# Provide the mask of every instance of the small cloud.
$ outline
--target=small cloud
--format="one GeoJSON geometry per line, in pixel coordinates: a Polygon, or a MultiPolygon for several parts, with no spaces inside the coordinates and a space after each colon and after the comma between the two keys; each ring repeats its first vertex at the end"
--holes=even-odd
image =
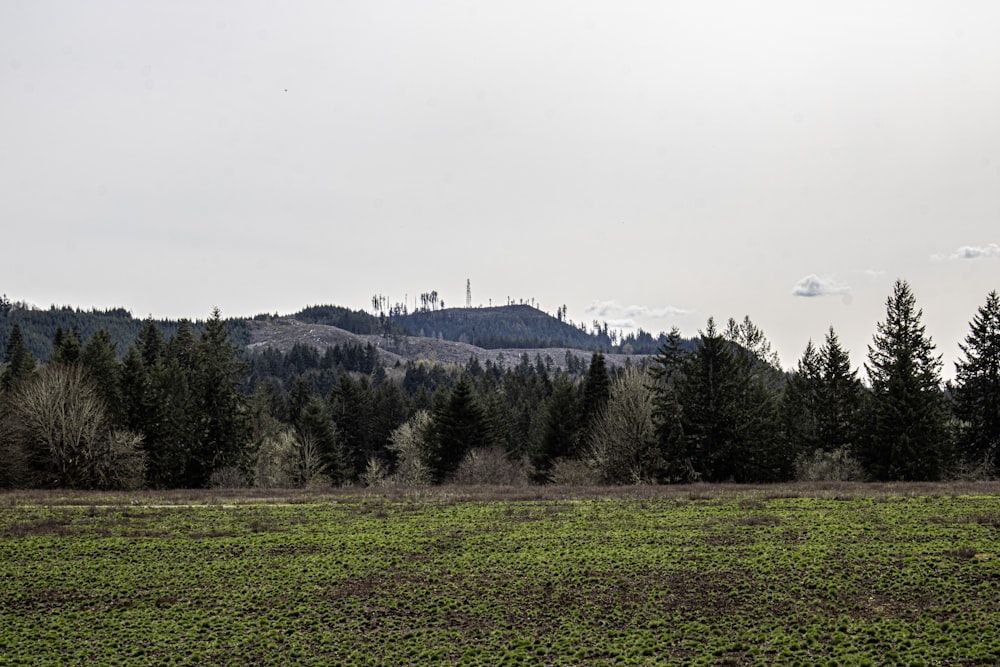
{"type": "Polygon", "coordinates": [[[614,301],[592,302],[585,310],[588,315],[606,318],[634,318],[639,317],[656,319],[682,316],[690,314],[691,310],[669,306],[657,308],[652,308],[647,306],[635,305],[624,306],[614,301]]]}
{"type": "Polygon", "coordinates": [[[870,279],[877,279],[881,278],[885,276],[886,272],[882,270],[870,269],[864,269],[861,273],[870,279]]]}
{"type": "Polygon", "coordinates": [[[1000,258],[1000,245],[993,243],[983,246],[963,246],[959,248],[953,253],[949,255],[932,255],[931,258],[938,261],[945,260],[973,260],[983,258],[1000,258]]]}
{"type": "Polygon", "coordinates": [[[814,274],[811,274],[799,280],[795,285],[792,292],[793,296],[808,297],[816,297],[849,294],[851,289],[849,286],[841,285],[830,279],[822,278],[814,274]]]}

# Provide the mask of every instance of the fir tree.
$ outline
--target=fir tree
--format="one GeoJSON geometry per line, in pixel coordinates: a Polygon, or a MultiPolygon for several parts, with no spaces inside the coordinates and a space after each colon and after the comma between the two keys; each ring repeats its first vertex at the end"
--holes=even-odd
{"type": "Polygon", "coordinates": [[[205,329],[197,345],[197,370],[193,382],[194,408],[198,419],[197,438],[188,467],[185,484],[192,487],[206,486],[212,472],[225,468],[236,468],[248,474],[252,461],[251,453],[246,450],[249,440],[245,409],[245,398],[238,390],[244,368],[239,349],[234,346],[216,307],[206,323],[205,329]]]}
{"type": "Polygon", "coordinates": [[[988,472],[995,474],[1000,472],[1000,394],[1000,296],[993,290],[970,324],[970,332],[960,347],[965,358],[956,363],[956,378],[954,390],[955,413],[962,421],[960,440],[961,454],[966,461],[975,465],[986,465],[988,472]]]}
{"type": "Polygon", "coordinates": [[[677,393],[682,413],[683,442],[678,452],[679,460],[672,464],[684,470],[683,481],[724,481],[736,478],[738,460],[741,455],[737,430],[735,405],[738,395],[736,363],[730,343],[718,332],[713,319],[709,318],[706,329],[701,332],[693,352],[686,360],[681,379],[677,386],[677,393]]]}
{"type": "Polygon", "coordinates": [[[859,423],[862,422],[863,388],[856,369],[852,370],[848,353],[841,346],[832,325],[819,352],[821,380],[816,412],[820,446],[827,452],[841,451],[852,455],[857,448],[859,423]]]}
{"type": "Polygon", "coordinates": [[[542,407],[543,430],[540,443],[531,459],[540,478],[544,479],[557,460],[577,458],[579,451],[580,425],[580,400],[577,388],[565,373],[560,373],[555,376],[551,395],[542,407]]]}
{"type": "Polygon", "coordinates": [[[463,375],[450,393],[438,401],[434,416],[434,450],[429,460],[435,482],[443,481],[456,470],[468,451],[472,449],[485,448],[492,443],[491,433],[484,413],[470,381],[463,375]]]}
{"type": "Polygon", "coordinates": [[[882,480],[939,480],[946,463],[948,453],[940,374],[941,358],[935,355],[935,347],[921,322],[922,310],[918,309],[911,289],[905,281],[897,280],[892,294],[887,300],[886,322],[878,323],[866,366],[872,388],[872,437],[862,454],[862,461],[871,477],[882,480]]]}
{"type": "Polygon", "coordinates": [[[116,354],[115,345],[112,341],[110,333],[102,329],[91,336],[84,347],[80,355],[80,360],[88,376],[95,384],[99,394],[104,402],[111,425],[124,426],[124,418],[120,376],[121,370],[116,354]]]}
{"type": "Polygon", "coordinates": [[[664,481],[680,481],[685,479],[689,473],[684,464],[683,432],[681,407],[678,397],[677,390],[683,371],[686,355],[681,346],[682,342],[679,329],[674,327],[659,347],[656,355],[651,363],[649,372],[653,397],[653,418],[655,429],[655,436],[664,466],[664,481]]]}
{"type": "Polygon", "coordinates": [[[604,355],[596,351],[592,356],[584,384],[582,411],[583,427],[588,428],[598,416],[608,403],[611,393],[611,382],[604,355]]]}

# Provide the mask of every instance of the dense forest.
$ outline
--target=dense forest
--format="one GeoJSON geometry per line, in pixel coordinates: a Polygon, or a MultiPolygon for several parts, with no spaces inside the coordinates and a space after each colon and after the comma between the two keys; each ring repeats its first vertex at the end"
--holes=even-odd
{"type": "MultiPolygon", "coordinates": [[[[136,321],[125,311],[33,310],[4,298],[0,312],[3,354],[0,377],[0,487],[153,488],[222,486],[401,485],[452,483],[626,484],[707,481],[764,482],[788,480],[928,480],[996,476],[1000,423],[1000,300],[994,291],[973,316],[953,383],[942,383],[942,361],[921,322],[922,314],[907,282],[898,281],[886,302],[885,320],[878,323],[861,372],[830,328],[819,345],[808,341],[793,373],[782,371],[765,335],[749,318],[720,323],[711,318],[693,341],[683,340],[675,330],[656,339],[655,355],[612,369],[599,349],[586,362],[560,368],[544,355],[523,355],[507,363],[471,359],[464,365],[412,361],[385,366],[373,344],[343,344],[322,350],[306,345],[246,352],[242,323],[224,321],[217,309],[203,323],[136,321]]],[[[365,333],[398,333],[419,325],[426,335],[483,335],[499,344],[507,334],[464,309],[403,313],[373,315],[332,307],[312,307],[297,317],[365,333]]],[[[566,343],[566,330],[556,327],[536,337],[566,343]]],[[[522,319],[536,317],[529,306],[507,306],[522,319]]]]}

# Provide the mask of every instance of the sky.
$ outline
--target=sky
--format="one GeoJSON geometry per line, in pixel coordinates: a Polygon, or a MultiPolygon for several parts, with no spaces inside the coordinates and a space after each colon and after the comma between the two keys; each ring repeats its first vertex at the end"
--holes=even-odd
{"type": "Polygon", "coordinates": [[[793,367],[810,339],[819,344],[831,325],[859,367],[897,279],[908,281],[950,376],[971,318],[1000,280],[1000,3],[989,1],[544,1],[143,2],[2,0],[0,15],[0,293],[38,306],[126,307],[137,316],[205,318],[216,305],[225,316],[294,312],[309,304],[370,308],[374,293],[399,303],[435,289],[448,307],[464,305],[468,279],[474,306],[532,301],[553,315],[562,304],[575,322],[606,320],[613,329],[698,333],[709,319],[749,318],[765,332],[786,368],[793,367]]]}

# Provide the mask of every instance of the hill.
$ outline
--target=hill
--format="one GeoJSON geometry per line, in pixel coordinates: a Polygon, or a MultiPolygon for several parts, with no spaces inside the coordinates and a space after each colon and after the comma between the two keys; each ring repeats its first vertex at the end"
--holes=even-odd
{"type": "MultiPolygon", "coordinates": [[[[383,364],[389,366],[410,361],[428,361],[434,363],[464,364],[474,357],[484,364],[488,359],[494,363],[509,366],[519,363],[525,355],[533,363],[537,355],[545,363],[551,362],[552,367],[565,369],[576,362],[589,363],[591,351],[567,346],[530,348],[524,347],[497,348],[487,349],[463,342],[425,336],[357,334],[335,326],[300,321],[296,318],[256,319],[248,323],[248,350],[252,352],[272,348],[288,353],[296,344],[305,344],[321,349],[338,345],[342,347],[349,345],[361,346],[374,345],[383,364]]],[[[609,367],[623,366],[628,358],[635,361],[643,356],[608,353],[606,359],[609,367]]]]}
{"type": "MultiPolygon", "coordinates": [[[[626,358],[654,354],[661,340],[641,331],[618,340],[606,327],[595,326],[592,332],[525,304],[482,308],[424,309],[410,313],[397,311],[392,315],[376,316],[366,312],[333,305],[315,305],[288,316],[260,315],[250,318],[229,318],[226,323],[235,343],[250,350],[272,347],[286,351],[299,342],[320,348],[349,344],[375,345],[387,367],[406,360],[424,360],[463,364],[473,357],[511,364],[525,354],[531,359],[549,357],[557,368],[567,366],[567,354],[588,360],[593,351],[603,351],[612,365],[623,363],[626,358]]],[[[124,308],[84,310],[67,306],[53,306],[45,310],[5,300],[0,313],[0,355],[4,350],[13,325],[18,323],[28,350],[39,360],[47,360],[57,331],[76,331],[83,342],[102,329],[110,333],[119,355],[124,355],[145,323],[124,308]]],[[[173,335],[180,321],[151,319],[167,339],[173,335]]],[[[202,321],[192,322],[196,336],[202,329],[202,321]]]]}
{"type": "Polygon", "coordinates": [[[560,320],[528,305],[511,305],[486,308],[456,308],[436,310],[422,310],[394,317],[391,321],[413,336],[422,336],[469,343],[483,349],[516,348],[543,348],[566,347],[581,349],[606,351],[611,340],[606,341],[599,335],[590,334],[583,329],[560,320]]]}

